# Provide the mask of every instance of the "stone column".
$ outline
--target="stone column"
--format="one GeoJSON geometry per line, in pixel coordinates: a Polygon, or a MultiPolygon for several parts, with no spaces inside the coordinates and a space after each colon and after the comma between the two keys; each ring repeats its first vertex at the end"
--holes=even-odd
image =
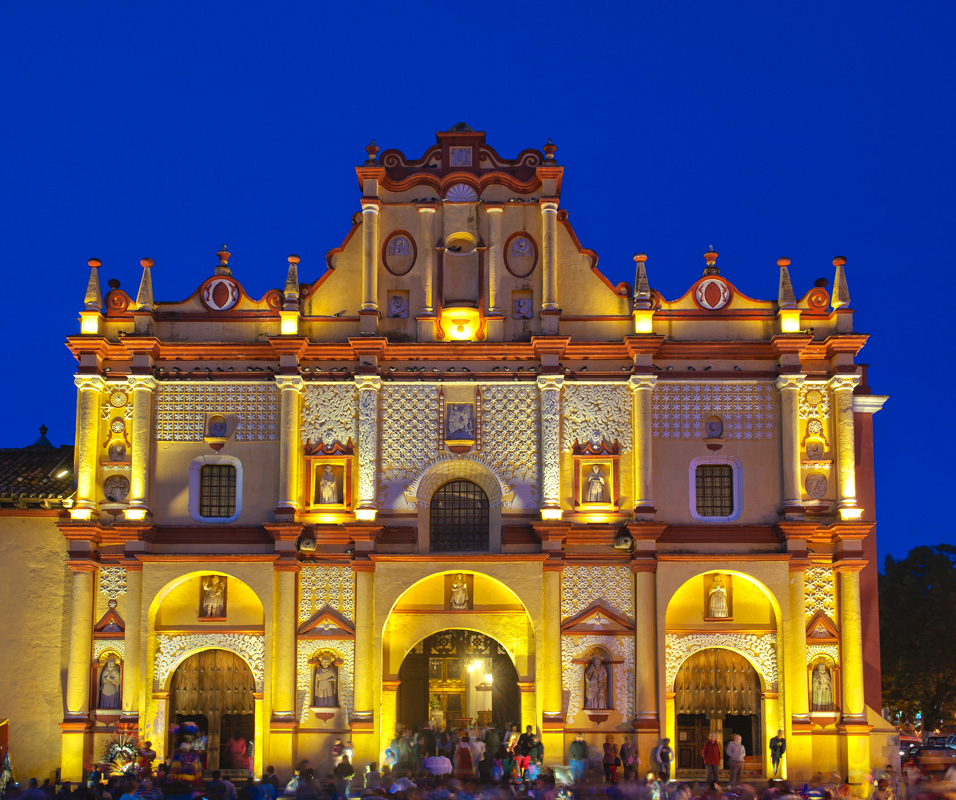
{"type": "Polygon", "coordinates": [[[142,586],[143,582],[142,565],[139,561],[130,561],[125,564],[127,579],[125,632],[125,656],[123,666],[123,694],[122,705],[124,722],[137,722],[140,714],[141,699],[143,695],[141,683],[142,641],[142,586]]]}
{"type": "Polygon", "coordinates": [[[653,466],[652,457],[652,440],[651,413],[652,393],[657,381],[654,375],[635,375],[628,380],[632,393],[632,434],[633,440],[632,455],[634,512],[638,515],[654,513],[652,477],[653,466]]]}
{"type": "Polygon", "coordinates": [[[853,389],[859,382],[858,375],[837,375],[830,380],[829,384],[833,397],[836,452],[838,513],[842,519],[858,519],[863,511],[857,507],[856,494],[853,389]]]}
{"type": "Polygon", "coordinates": [[[132,520],[143,520],[149,511],[149,461],[152,439],[153,394],[158,382],[150,376],[136,375],[128,378],[133,400],[133,407],[130,436],[131,461],[130,474],[130,503],[125,513],[126,518],[132,520]]]}
{"type": "Polygon", "coordinates": [[[382,704],[380,732],[379,752],[373,760],[381,761],[382,756],[396,734],[397,722],[397,693],[401,682],[397,680],[382,680],[382,704]]]}
{"type": "Polygon", "coordinates": [[[791,722],[787,738],[787,751],[784,757],[785,769],[781,776],[792,780],[812,777],[809,773],[812,765],[812,726],[810,720],[806,638],[805,583],[805,570],[808,564],[801,560],[791,560],[790,565],[788,646],[785,651],[788,668],[785,674],[784,689],[789,703],[791,722]]]}
{"type": "Polygon", "coordinates": [[[352,567],[355,573],[355,622],[353,694],[353,715],[351,725],[356,762],[363,763],[378,760],[374,731],[375,675],[376,671],[374,620],[374,563],[369,561],[352,561],[352,567]]]}
{"type": "Polygon", "coordinates": [[[105,387],[105,383],[101,377],[93,375],[77,375],[74,380],[78,390],[76,446],[75,451],[75,471],[77,482],[76,500],[70,516],[75,519],[89,519],[95,510],[97,493],[96,482],[97,474],[101,392],[105,387]]]}
{"type": "Polygon", "coordinates": [[[302,377],[285,375],[276,377],[276,383],[280,393],[280,427],[279,480],[277,511],[292,515],[298,510],[300,458],[300,394],[304,384],[302,377]]]}
{"type": "MultiPolygon", "coordinates": [[[[658,743],[660,735],[660,718],[658,702],[657,655],[656,561],[647,559],[631,563],[635,581],[635,663],[634,682],[635,716],[633,723],[637,736],[638,753],[643,764],[651,765],[651,752],[658,743]]],[[[666,691],[670,691],[672,687],[666,687],[666,691]]]]}
{"type": "Polygon", "coordinates": [[[564,380],[562,375],[543,375],[536,378],[540,394],[542,513],[542,519],[559,519],[561,515],[560,456],[560,395],[564,380]]]}
{"type": "MultiPolygon", "coordinates": [[[[520,695],[521,718],[520,727],[520,732],[524,732],[527,726],[531,725],[534,730],[538,730],[538,723],[536,699],[536,686],[534,681],[525,681],[519,680],[518,684],[520,695]]],[[[553,754],[546,754],[549,762],[553,754]]],[[[557,761],[554,763],[561,763],[557,761]]]]}
{"type": "Polygon", "coordinates": [[[870,767],[869,726],[867,722],[864,690],[862,628],[859,573],[864,565],[863,561],[836,565],[840,578],[840,650],[842,670],[842,717],[841,728],[846,738],[846,756],[850,785],[861,786],[867,779],[870,767]]]}
{"type": "Polygon", "coordinates": [[[90,727],[90,696],[92,661],[94,580],[96,569],[96,562],[88,561],[67,562],[72,572],[70,635],[66,689],[66,716],[61,726],[63,733],[61,743],[61,774],[63,780],[82,780],[84,773],[84,759],[86,735],[90,727]]]}
{"type": "Polygon", "coordinates": [[[361,311],[378,311],[378,306],[379,237],[378,232],[378,224],[380,201],[372,198],[363,198],[362,203],[363,225],[363,275],[361,311]]]}
{"type": "Polygon", "coordinates": [[[557,255],[556,250],[558,202],[556,198],[541,199],[540,206],[542,217],[542,311],[554,311],[558,310],[557,291],[557,255]]]}
{"type": "Polygon", "coordinates": [[[543,715],[547,718],[559,719],[563,717],[563,693],[561,661],[561,577],[563,564],[559,562],[555,564],[546,563],[544,567],[543,580],[543,617],[545,621],[542,631],[543,654],[545,667],[538,676],[538,681],[542,686],[543,715]]]}
{"type": "Polygon", "coordinates": [[[489,316],[498,316],[503,313],[498,295],[499,277],[502,254],[501,224],[504,205],[498,204],[485,204],[485,210],[488,217],[489,229],[489,239],[487,247],[488,254],[486,276],[485,305],[485,314],[489,316]]]}
{"type": "Polygon", "coordinates": [[[799,413],[799,392],[805,380],[803,375],[782,375],[775,381],[780,394],[781,424],[781,441],[783,484],[783,500],[781,513],[802,513],[803,509],[800,476],[799,413]]]}
{"type": "Polygon", "coordinates": [[[382,384],[381,380],[378,376],[356,375],[355,381],[359,391],[359,471],[358,504],[356,511],[358,519],[368,521],[374,520],[377,500],[376,494],[377,484],[378,440],[379,436],[378,421],[378,394],[382,384]]]}
{"type": "Polygon", "coordinates": [[[272,718],[270,722],[269,755],[271,760],[291,764],[294,758],[294,733],[297,723],[296,692],[296,632],[298,619],[296,597],[296,577],[300,566],[293,560],[276,561],[274,574],[275,612],[273,645],[272,718]]]}
{"type": "Polygon", "coordinates": [[[437,209],[434,205],[423,205],[418,207],[420,223],[420,236],[417,250],[419,257],[423,259],[422,270],[423,277],[424,303],[419,313],[420,317],[434,317],[436,313],[435,290],[436,286],[435,251],[435,240],[433,230],[433,223],[437,209]]]}

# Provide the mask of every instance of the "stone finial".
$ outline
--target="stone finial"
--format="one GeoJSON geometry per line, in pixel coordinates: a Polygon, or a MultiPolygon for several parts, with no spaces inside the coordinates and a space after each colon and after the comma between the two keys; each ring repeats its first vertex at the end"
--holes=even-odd
{"type": "Polygon", "coordinates": [[[545,154],[545,159],[553,164],[557,163],[556,162],[554,157],[557,147],[553,143],[551,138],[549,138],[547,143],[543,146],[543,151],[545,154]]]}
{"type": "Polygon", "coordinates": [[[850,302],[850,297],[844,267],[846,263],[846,257],[839,256],[834,258],[832,262],[835,268],[835,276],[833,284],[833,290],[831,298],[831,308],[835,309],[849,306],[850,302]]]}
{"type": "Polygon", "coordinates": [[[102,309],[103,301],[99,278],[98,270],[101,265],[101,260],[92,258],[87,261],[90,268],[90,274],[84,298],[84,306],[85,310],[98,312],[102,309]]]}
{"type": "Polygon", "coordinates": [[[153,311],[154,306],[153,289],[151,275],[151,269],[155,262],[149,258],[143,258],[140,262],[143,268],[143,272],[136,299],[136,306],[137,310],[153,311]]]}
{"type": "Polygon", "coordinates": [[[796,308],[796,299],[789,273],[790,258],[781,258],[777,260],[777,264],[780,269],[778,296],[778,308],[783,309],[791,309],[796,308]]]}
{"type": "Polygon", "coordinates": [[[380,148],[375,143],[372,139],[365,149],[368,156],[365,163],[365,166],[378,166],[377,154],[380,148]]]}
{"type": "Polygon", "coordinates": [[[646,262],[647,258],[646,254],[639,253],[634,256],[636,266],[633,300],[635,309],[650,309],[652,306],[651,294],[646,269],[646,262]]]}
{"type": "Polygon", "coordinates": [[[299,302],[299,290],[298,265],[300,261],[300,257],[295,254],[288,255],[288,270],[284,290],[284,301],[283,310],[298,310],[299,302]]]}
{"type": "Polygon", "coordinates": [[[216,253],[219,258],[219,262],[214,271],[214,275],[220,275],[231,276],[231,270],[228,265],[228,261],[231,255],[231,253],[227,250],[227,246],[223,244],[222,248],[216,253]]]}
{"type": "Polygon", "coordinates": [[[710,245],[708,250],[704,255],[706,266],[703,272],[703,276],[714,276],[720,274],[719,268],[716,265],[716,261],[718,257],[718,253],[714,250],[713,245],[710,245]]]}

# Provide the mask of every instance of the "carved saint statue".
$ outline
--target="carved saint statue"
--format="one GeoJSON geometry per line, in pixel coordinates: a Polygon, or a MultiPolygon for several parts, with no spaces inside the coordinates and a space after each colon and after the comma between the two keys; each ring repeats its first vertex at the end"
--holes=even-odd
{"type": "Polygon", "coordinates": [[[332,660],[326,655],[320,656],[319,665],[315,670],[314,693],[314,707],[338,707],[337,690],[337,672],[332,660]]]}
{"type": "Polygon", "coordinates": [[[824,711],[833,710],[832,678],[829,670],[823,662],[818,662],[814,669],[812,676],[812,709],[824,711]]]}
{"type": "Polygon", "coordinates": [[[457,573],[451,585],[450,606],[452,610],[467,610],[469,605],[468,590],[466,579],[462,573],[457,573]]]}
{"type": "Polygon", "coordinates": [[[824,455],[824,450],[822,442],[816,439],[812,439],[807,443],[806,450],[806,457],[810,460],[822,460],[824,455]]]}
{"type": "Polygon", "coordinates": [[[408,318],[408,299],[402,295],[391,295],[389,298],[389,317],[394,318],[408,318]]]}
{"type": "Polygon", "coordinates": [[[519,319],[530,319],[532,315],[532,303],[530,298],[523,297],[514,299],[513,304],[513,317],[519,319]]]}
{"type": "Polygon", "coordinates": [[[593,464],[590,472],[587,477],[586,502],[593,503],[607,503],[608,499],[605,476],[598,464],[593,464]]]}
{"type": "Polygon", "coordinates": [[[726,591],[724,588],[722,576],[718,574],[714,576],[713,582],[709,592],[708,617],[713,618],[726,618],[730,617],[726,591]]]}
{"type": "Polygon", "coordinates": [[[608,675],[607,669],[600,656],[592,656],[584,674],[585,680],[585,709],[608,709],[607,691],[608,675]]]}
{"type": "Polygon", "coordinates": [[[99,697],[98,708],[103,709],[121,709],[121,676],[120,669],[114,658],[109,657],[102,669],[99,684],[99,697]]]}
{"type": "Polygon", "coordinates": [[[319,481],[319,504],[335,504],[339,502],[337,482],[331,466],[327,464],[319,481]]]}
{"type": "Polygon", "coordinates": [[[450,403],[447,408],[447,416],[446,431],[448,440],[474,440],[474,406],[466,403],[450,403]]]}
{"type": "Polygon", "coordinates": [[[219,576],[205,576],[202,580],[202,597],[200,617],[211,618],[220,618],[225,616],[225,600],[226,578],[219,576]]]}

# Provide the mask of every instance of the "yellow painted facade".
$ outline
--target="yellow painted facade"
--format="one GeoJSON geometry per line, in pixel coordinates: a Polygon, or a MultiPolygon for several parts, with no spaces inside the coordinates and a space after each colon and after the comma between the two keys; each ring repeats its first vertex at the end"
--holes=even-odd
{"type": "Polygon", "coordinates": [[[609,283],[568,223],[553,146],[503,159],[467,126],[455,126],[419,159],[372,147],[357,173],[361,194],[351,230],[320,266],[289,256],[285,287],[251,299],[229,268],[229,252],[189,299],[154,302],[150,259],[136,298],[114,288],[101,306],[87,302],[81,332],[68,340],[78,362],[75,490],[52,512],[9,509],[0,520],[3,582],[24,586],[23,610],[0,621],[3,640],[20,644],[0,655],[4,686],[0,715],[9,716],[18,772],[78,779],[112,732],[125,727],[152,741],[161,759],[171,750],[175,670],[194,653],[220,648],[240,657],[255,681],[250,757],[255,773],[272,763],[281,774],[302,758],[325,767],[335,737],[352,741],[357,764],[381,760],[415,694],[402,671],[408,655],[447,630],[480,633],[497,643],[517,674],[509,720],[540,732],[548,764],[566,763],[568,743],[581,731],[596,754],[607,736],[635,741],[645,768],[662,736],[675,745],[677,775],[696,775],[700,732],[746,726],[754,777],[770,774],[768,740],[782,727],[789,741],[784,774],[798,780],[822,770],[863,782],[871,764],[885,764],[895,750],[862,656],[880,645],[864,636],[874,599],[872,464],[855,460],[854,420],[880,409],[854,360],[866,337],[853,333],[852,312],[821,286],[795,297],[785,258],[773,268],[778,300],[752,300],[721,273],[712,251],[684,296],[668,301],[649,287],[652,263],[639,254],[633,285],[609,283]],[[711,695],[677,680],[687,660],[714,649],[738,655],[760,685],[750,714],[686,711],[711,695]],[[122,708],[97,709],[104,657],[123,663],[122,708]],[[12,691],[11,674],[31,674],[29,692],[12,691]],[[607,675],[598,688],[587,677],[595,658],[607,675]],[[812,672],[821,664],[831,701],[812,672]]]}

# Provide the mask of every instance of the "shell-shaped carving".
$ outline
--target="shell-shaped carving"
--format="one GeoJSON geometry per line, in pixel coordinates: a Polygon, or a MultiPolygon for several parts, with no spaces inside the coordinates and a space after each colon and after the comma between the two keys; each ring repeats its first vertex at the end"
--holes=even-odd
{"type": "Polygon", "coordinates": [[[470,186],[466,184],[455,184],[450,188],[446,194],[445,199],[452,202],[473,202],[477,200],[478,196],[475,190],[470,186]]]}

